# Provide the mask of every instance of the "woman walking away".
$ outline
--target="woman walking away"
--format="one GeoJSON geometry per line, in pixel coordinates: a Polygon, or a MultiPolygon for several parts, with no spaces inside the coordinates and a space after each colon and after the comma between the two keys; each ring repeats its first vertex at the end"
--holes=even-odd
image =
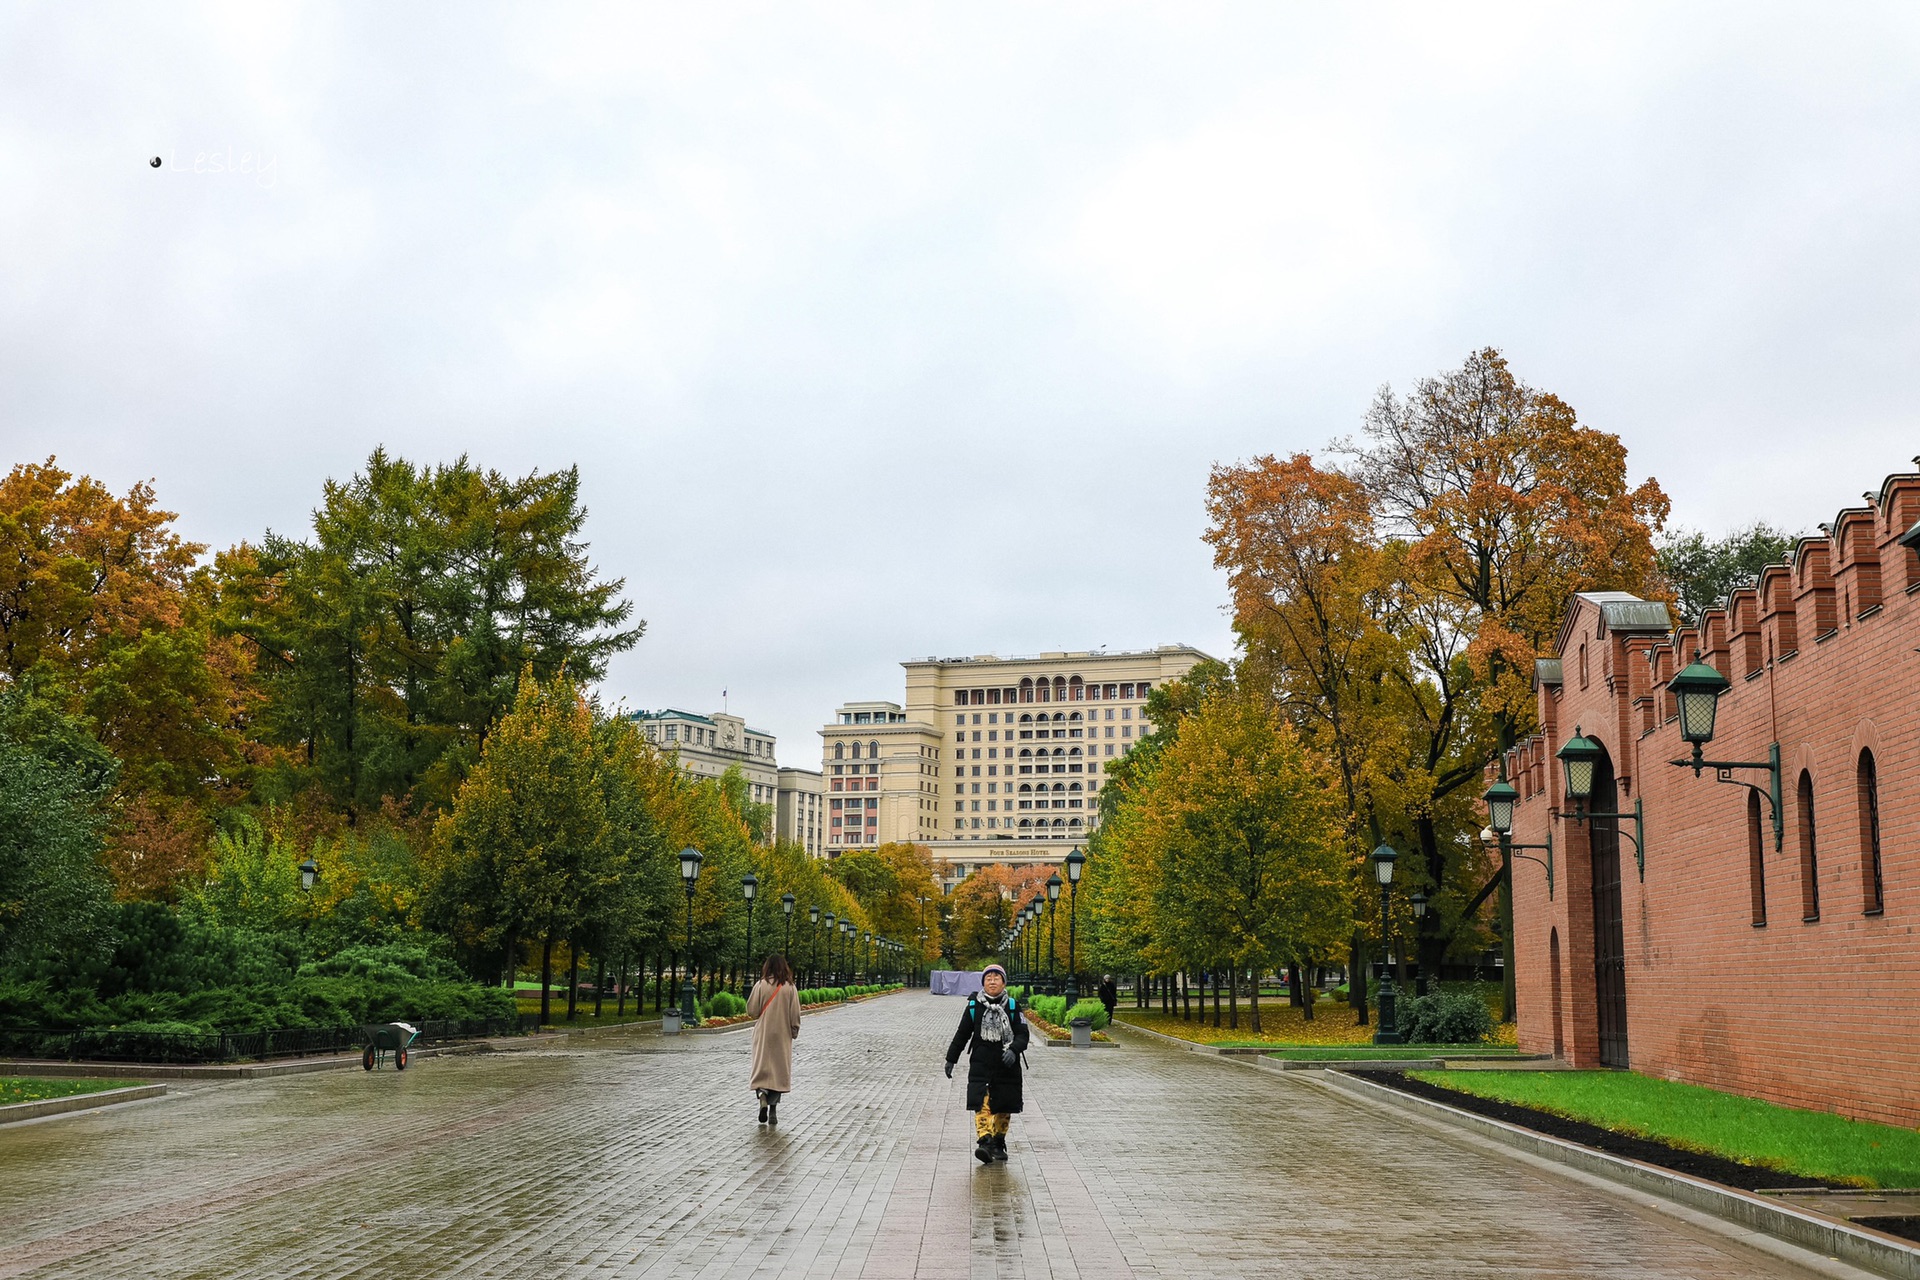
{"type": "Polygon", "coordinates": [[[800,1030],[801,1009],[791,970],[783,955],[770,955],[748,999],[747,1012],[756,1019],[753,1047],[750,1084],[759,1099],[759,1123],[777,1124],[777,1107],[782,1094],[791,1091],[792,1045],[800,1030]]]}
{"type": "Polygon", "coordinates": [[[1105,974],[1097,987],[1097,997],[1104,1008],[1109,1022],[1111,1022],[1117,1003],[1117,986],[1111,974],[1105,974]]]}
{"type": "Polygon", "coordinates": [[[970,1047],[966,1108],[974,1115],[977,1159],[984,1164],[1009,1158],[1006,1139],[1011,1117],[1023,1110],[1021,1056],[1028,1046],[1028,1029],[1014,998],[1007,994],[1005,970],[995,963],[982,972],[982,992],[970,998],[946,1054],[945,1071],[950,1080],[962,1049],[970,1047]]]}

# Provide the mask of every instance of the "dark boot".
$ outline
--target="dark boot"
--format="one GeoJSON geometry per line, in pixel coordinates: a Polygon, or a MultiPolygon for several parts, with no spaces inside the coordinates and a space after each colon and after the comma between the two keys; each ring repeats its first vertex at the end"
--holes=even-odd
{"type": "Polygon", "coordinates": [[[762,1124],[768,1123],[770,1110],[767,1093],[763,1091],[756,1091],[759,1101],[758,1122],[762,1124]]]}
{"type": "Polygon", "coordinates": [[[776,1092],[769,1091],[767,1095],[767,1124],[776,1126],[778,1119],[777,1112],[778,1105],[781,1095],[776,1092]]]}
{"type": "Polygon", "coordinates": [[[1003,1134],[994,1136],[992,1140],[995,1160],[1004,1161],[1009,1159],[1006,1136],[1003,1134]]]}
{"type": "Polygon", "coordinates": [[[995,1158],[995,1152],[992,1136],[982,1135],[977,1139],[975,1156],[982,1164],[991,1164],[995,1158]]]}

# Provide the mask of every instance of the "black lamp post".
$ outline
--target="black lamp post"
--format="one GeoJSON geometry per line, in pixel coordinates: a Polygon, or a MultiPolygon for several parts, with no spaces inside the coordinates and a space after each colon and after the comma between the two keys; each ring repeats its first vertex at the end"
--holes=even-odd
{"type": "Polygon", "coordinates": [[[919,906],[919,923],[917,937],[919,951],[915,959],[914,968],[917,977],[921,975],[919,971],[926,965],[927,937],[925,921],[925,908],[929,900],[927,895],[916,895],[919,906]]]}
{"type": "Polygon", "coordinates": [[[862,945],[865,955],[864,975],[867,983],[871,985],[873,956],[872,945],[872,935],[870,930],[862,931],[862,945]]]}
{"type": "Polygon", "coordinates": [[[1585,805],[1592,799],[1597,766],[1604,752],[1599,743],[1584,736],[1580,727],[1576,726],[1575,735],[1555,754],[1564,764],[1567,795],[1575,802],[1571,813],[1554,813],[1583,825],[1587,820],[1632,819],[1635,828],[1632,833],[1618,827],[1617,833],[1633,841],[1639,880],[1644,881],[1644,835],[1642,803],[1637,797],[1632,812],[1588,810],[1585,805]]]}
{"type": "Polygon", "coordinates": [[[1389,894],[1397,852],[1383,842],[1370,855],[1380,890],[1380,903],[1383,957],[1382,974],[1378,998],[1379,1015],[1374,1044],[1395,1045],[1405,1042],[1397,1026],[1395,1005],[1397,996],[1387,955],[1390,947],[1389,894]]]}
{"type": "Polygon", "coordinates": [[[1783,846],[1783,815],[1779,742],[1770,743],[1767,762],[1713,761],[1704,759],[1702,747],[1713,739],[1718,698],[1730,688],[1729,680],[1702,660],[1697,650],[1693,661],[1667,683],[1677,702],[1682,739],[1692,746],[1692,757],[1668,762],[1676,767],[1690,767],[1697,778],[1704,767],[1715,770],[1717,782],[1743,786],[1766,799],[1771,811],[1777,853],[1783,846]],[[1734,770],[1762,770],[1769,776],[1765,788],[1733,777],[1734,770]]]}
{"type": "Polygon", "coordinates": [[[313,913],[311,896],[319,877],[319,869],[315,860],[310,856],[300,863],[298,867],[300,886],[308,899],[302,922],[302,931],[303,937],[309,929],[313,913]]]}
{"type": "Polygon", "coordinates": [[[1074,847],[1065,858],[1070,889],[1070,928],[1069,971],[1067,977],[1067,1003],[1069,1010],[1077,1003],[1079,992],[1077,977],[1077,891],[1086,859],[1080,849],[1074,847]]]}
{"type": "Polygon", "coordinates": [[[835,967],[835,944],[838,934],[837,917],[835,913],[829,912],[825,917],[828,934],[827,960],[825,981],[827,986],[837,986],[837,971],[835,967]]]}
{"type": "Polygon", "coordinates": [[[703,859],[701,852],[690,846],[682,849],[679,857],[686,899],[686,949],[682,967],[681,1015],[683,1023],[688,1026],[697,1025],[698,1020],[695,1005],[695,997],[691,980],[693,933],[693,905],[695,890],[703,859]]]}
{"type": "Polygon", "coordinates": [[[782,955],[790,961],[791,957],[790,947],[792,920],[796,903],[795,897],[790,891],[782,895],[781,900],[783,915],[783,940],[782,955]]]}
{"type": "Polygon", "coordinates": [[[1062,882],[1057,872],[1049,876],[1045,885],[1046,899],[1052,909],[1049,916],[1047,958],[1047,980],[1050,993],[1057,993],[1058,989],[1055,974],[1055,940],[1057,936],[1057,902],[1062,886],[1062,882]]]}
{"type": "MultiPolygon", "coordinates": [[[[1415,921],[1416,936],[1420,933],[1422,921],[1425,917],[1428,905],[1428,899],[1423,891],[1416,891],[1411,897],[1411,906],[1415,921]]],[[[1428,992],[1428,976],[1424,965],[1416,965],[1416,996],[1425,996],[1428,992]]],[[[1420,955],[1416,949],[1416,962],[1420,955]]]]}
{"type": "Polygon", "coordinates": [[[742,982],[743,986],[750,982],[753,965],[753,907],[758,885],[757,876],[750,872],[742,878],[741,885],[746,905],[747,926],[746,931],[746,960],[742,982]]]}
{"type": "Polygon", "coordinates": [[[820,975],[818,945],[818,926],[821,914],[821,910],[818,905],[810,905],[808,909],[809,921],[809,967],[811,971],[812,985],[820,985],[820,975]]]}

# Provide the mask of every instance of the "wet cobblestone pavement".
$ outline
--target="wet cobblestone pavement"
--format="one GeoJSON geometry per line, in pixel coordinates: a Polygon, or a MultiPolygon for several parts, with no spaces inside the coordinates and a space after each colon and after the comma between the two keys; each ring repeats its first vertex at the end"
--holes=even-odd
{"type": "Polygon", "coordinates": [[[1131,1040],[1123,1050],[1075,1053],[1035,1047],[1027,1113],[1015,1124],[1009,1165],[978,1167],[957,1081],[945,1081],[938,1066],[959,1002],[913,993],[806,1018],[796,1052],[795,1086],[775,1131],[757,1126],[746,1078],[750,1033],[666,1039],[653,1032],[573,1041],[567,1048],[421,1060],[407,1073],[343,1071],[177,1089],[168,1099],[0,1130],[0,1277],[764,1277],[1446,1277],[1790,1277],[1852,1274],[1814,1258],[1815,1271],[1625,1194],[1591,1186],[1295,1080],[1131,1040]]]}

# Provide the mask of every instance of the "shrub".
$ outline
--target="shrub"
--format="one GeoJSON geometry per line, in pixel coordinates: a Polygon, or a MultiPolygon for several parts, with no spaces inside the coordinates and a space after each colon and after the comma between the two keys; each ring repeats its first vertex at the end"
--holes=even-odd
{"type": "Polygon", "coordinates": [[[732,1017],[744,1014],[747,1010],[747,1001],[734,993],[723,991],[714,994],[706,1003],[706,1010],[700,1015],[704,1017],[732,1017]]]}
{"type": "Polygon", "coordinates": [[[1397,1022],[1407,1042],[1415,1044],[1465,1044],[1483,1042],[1493,1031],[1493,1019],[1485,1003],[1473,992],[1440,990],[1428,995],[1403,998],[1397,1006],[1397,1022]]]}
{"type": "MultiPolygon", "coordinates": [[[[1064,1020],[1057,1025],[1070,1026],[1074,1019],[1085,1017],[1091,1019],[1092,1030],[1104,1030],[1108,1024],[1109,1018],[1106,1009],[1097,998],[1083,998],[1064,1012],[1064,1020]]],[[[1064,1004],[1064,996],[1060,1000],[1064,1004]]]]}

